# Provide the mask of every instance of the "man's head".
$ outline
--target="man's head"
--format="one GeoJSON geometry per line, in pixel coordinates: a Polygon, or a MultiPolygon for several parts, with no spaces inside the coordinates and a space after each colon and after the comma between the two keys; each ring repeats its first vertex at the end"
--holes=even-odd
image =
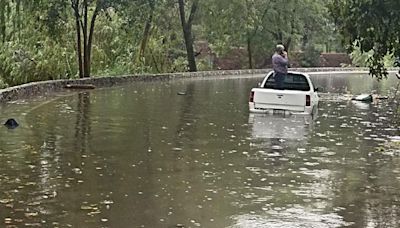
{"type": "Polygon", "coordinates": [[[279,54],[283,53],[284,49],[285,51],[285,47],[281,44],[278,44],[278,46],[277,44],[275,50],[277,53],[281,53],[279,54]]]}

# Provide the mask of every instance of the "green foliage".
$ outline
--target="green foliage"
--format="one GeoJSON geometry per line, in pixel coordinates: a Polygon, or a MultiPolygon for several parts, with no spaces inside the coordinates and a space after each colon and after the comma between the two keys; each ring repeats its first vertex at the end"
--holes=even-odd
{"type": "Polygon", "coordinates": [[[275,1],[251,0],[235,0],[231,1],[225,0],[218,1],[204,0],[202,8],[204,9],[202,13],[201,20],[204,37],[200,37],[209,41],[216,52],[218,56],[223,56],[233,47],[246,47],[250,40],[250,47],[249,54],[253,50],[252,54],[256,62],[264,60],[266,56],[269,56],[277,43],[283,43],[288,49],[293,50],[317,49],[320,50],[334,51],[338,50],[338,37],[334,30],[334,26],[329,15],[326,1],[313,1],[309,0],[303,1],[293,0],[275,1]]]}
{"type": "Polygon", "coordinates": [[[367,67],[368,65],[368,61],[373,55],[373,51],[371,50],[367,52],[362,52],[358,46],[356,44],[352,52],[351,51],[350,56],[354,65],[358,67],[367,67]]]}
{"type": "Polygon", "coordinates": [[[331,2],[330,9],[332,14],[335,18],[349,50],[352,52],[353,44],[356,40],[356,47],[363,53],[373,51],[371,56],[369,56],[367,63],[370,68],[370,73],[380,79],[387,76],[385,64],[385,56],[389,55],[400,56],[400,44],[399,40],[400,34],[400,30],[396,29],[400,24],[400,2],[397,0],[377,1],[363,0],[354,0],[344,1],[336,0],[331,2]]]}
{"type": "MultiPolygon", "coordinates": [[[[306,52],[302,65],[313,66],[321,50],[335,51],[339,45],[336,32],[331,19],[327,13],[326,1],[274,0],[270,1],[258,0],[200,0],[192,31],[194,40],[208,43],[212,50],[209,57],[196,58],[197,66],[199,70],[213,70],[213,57],[223,56],[234,49],[247,50],[242,53],[248,53],[248,61],[257,66],[272,54],[275,45],[279,42],[286,44],[289,50],[306,52]]],[[[187,71],[186,49],[176,1],[158,0],[99,0],[89,2],[89,20],[97,4],[99,12],[95,25],[91,56],[92,75],[117,75],[135,73],[155,73],[187,71]]],[[[76,34],[76,23],[70,1],[47,0],[35,1],[14,1],[0,0],[0,87],[15,85],[32,81],[78,77],[76,34]]],[[[191,5],[192,1],[187,0],[187,6],[191,5]]]]}
{"type": "Polygon", "coordinates": [[[313,67],[318,66],[319,62],[319,58],[321,53],[314,45],[307,45],[304,50],[304,53],[301,60],[301,65],[305,67],[313,67]]]}
{"type": "MultiPolygon", "coordinates": [[[[353,65],[357,66],[358,67],[366,67],[370,66],[368,65],[370,60],[374,55],[374,51],[372,50],[371,50],[367,52],[362,52],[358,46],[355,46],[350,54],[350,56],[352,60],[353,65]]],[[[383,63],[385,67],[393,67],[394,65],[395,59],[393,55],[392,54],[388,54],[383,57],[383,63]]]]}
{"type": "Polygon", "coordinates": [[[73,68],[75,67],[74,62],[75,60],[73,55],[59,45],[54,45],[54,42],[50,40],[46,40],[37,43],[37,45],[29,49],[25,46],[17,42],[8,42],[3,45],[0,50],[0,74],[4,82],[11,86],[23,83],[42,80],[49,80],[67,78],[72,77],[73,68]]]}

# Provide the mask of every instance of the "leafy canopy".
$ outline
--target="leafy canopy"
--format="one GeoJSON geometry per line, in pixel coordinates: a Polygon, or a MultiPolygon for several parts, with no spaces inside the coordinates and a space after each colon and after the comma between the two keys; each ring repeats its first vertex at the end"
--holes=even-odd
{"type": "MultiPolygon", "coordinates": [[[[178,1],[166,0],[43,0],[0,0],[0,88],[33,81],[78,77],[77,44],[76,22],[72,3],[78,3],[80,15],[83,16],[86,8],[89,20],[94,12],[98,12],[94,29],[90,55],[91,75],[117,75],[133,73],[151,73],[178,72],[187,70],[187,53],[179,13],[178,1]]],[[[326,1],[322,0],[200,0],[194,20],[192,30],[197,66],[199,70],[217,69],[218,60],[240,62],[236,67],[265,67],[277,42],[283,42],[291,53],[302,52],[307,53],[306,57],[318,57],[320,52],[338,50],[337,36],[330,16],[327,12],[326,1]]],[[[301,62],[302,66],[312,66],[316,64],[313,58],[301,62]]],[[[187,4],[186,14],[190,14],[190,7],[194,0],[186,0],[187,4]]],[[[86,25],[82,20],[81,26],[86,25]]]]}
{"type": "Polygon", "coordinates": [[[363,52],[368,52],[372,51],[372,55],[368,58],[367,62],[370,69],[370,73],[380,79],[387,76],[387,70],[384,64],[384,57],[388,55],[400,56],[400,45],[399,41],[400,35],[400,1],[396,0],[375,1],[367,0],[349,0],[345,1],[339,0],[333,0],[330,5],[330,10],[335,19],[344,38],[344,42],[348,45],[350,52],[354,46],[358,48],[363,52]]]}

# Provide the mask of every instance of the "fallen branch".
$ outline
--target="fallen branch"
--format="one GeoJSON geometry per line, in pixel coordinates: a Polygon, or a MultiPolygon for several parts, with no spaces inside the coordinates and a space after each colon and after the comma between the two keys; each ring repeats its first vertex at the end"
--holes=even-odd
{"type": "Polygon", "coordinates": [[[65,88],[70,89],[95,89],[96,87],[94,85],[90,84],[67,84],[65,87],[65,88]]]}

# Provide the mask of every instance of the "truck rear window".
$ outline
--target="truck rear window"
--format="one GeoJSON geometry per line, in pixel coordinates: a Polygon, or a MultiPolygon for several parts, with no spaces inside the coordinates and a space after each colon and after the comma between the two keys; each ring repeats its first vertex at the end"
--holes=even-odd
{"type": "MultiPolygon", "coordinates": [[[[308,82],[305,76],[298,74],[290,74],[290,73],[285,77],[284,82],[283,89],[288,90],[289,90],[310,91],[310,87],[308,82]]],[[[264,88],[274,89],[275,88],[275,84],[274,77],[272,74],[267,80],[264,86],[264,88]]]]}

